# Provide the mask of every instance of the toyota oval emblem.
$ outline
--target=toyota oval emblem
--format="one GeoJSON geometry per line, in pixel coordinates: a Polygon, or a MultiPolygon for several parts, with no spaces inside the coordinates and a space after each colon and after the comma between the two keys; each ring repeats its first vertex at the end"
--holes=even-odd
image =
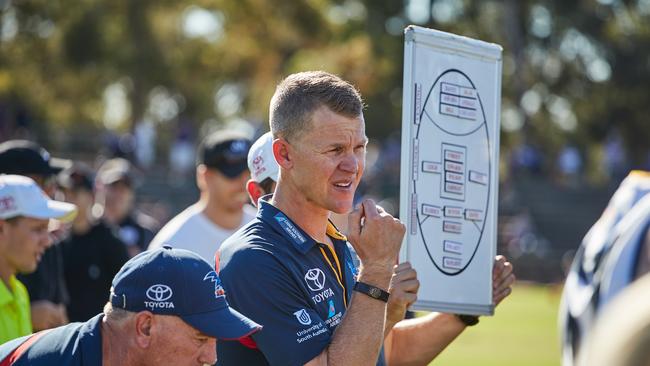
{"type": "Polygon", "coordinates": [[[153,301],[164,301],[169,299],[173,295],[172,290],[169,286],[162,284],[155,284],[148,288],[146,292],[146,296],[153,301]]]}
{"type": "Polygon", "coordinates": [[[304,278],[310,290],[315,291],[319,291],[323,289],[325,284],[325,274],[321,269],[317,268],[313,268],[308,270],[305,275],[304,278]]]}

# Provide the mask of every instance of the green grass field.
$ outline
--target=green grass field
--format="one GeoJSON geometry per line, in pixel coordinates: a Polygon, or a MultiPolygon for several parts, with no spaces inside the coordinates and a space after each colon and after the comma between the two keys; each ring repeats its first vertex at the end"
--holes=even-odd
{"type": "Polygon", "coordinates": [[[560,364],[560,352],[557,328],[557,314],[561,292],[560,287],[538,285],[522,284],[515,287],[513,292],[497,309],[494,317],[483,317],[477,326],[469,328],[454,341],[431,365],[468,366],[522,366],[551,366],[560,364]]]}

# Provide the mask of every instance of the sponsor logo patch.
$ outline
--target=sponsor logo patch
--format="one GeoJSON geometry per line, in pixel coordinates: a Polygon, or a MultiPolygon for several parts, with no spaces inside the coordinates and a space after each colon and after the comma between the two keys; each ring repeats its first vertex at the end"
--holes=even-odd
{"type": "Polygon", "coordinates": [[[309,315],[305,309],[300,310],[293,313],[296,317],[299,323],[303,325],[310,325],[312,321],[309,315]]]}
{"type": "Polygon", "coordinates": [[[247,150],[248,146],[247,142],[243,140],[237,140],[233,142],[232,142],[230,146],[230,151],[233,153],[237,154],[241,154],[245,152],[247,150]]]}
{"type": "Polygon", "coordinates": [[[172,297],[173,293],[172,289],[168,286],[163,284],[156,284],[151,286],[147,289],[145,294],[147,298],[152,301],[145,301],[145,307],[150,309],[165,308],[174,308],[174,303],[171,301],[166,301],[172,297]]]}
{"type": "Polygon", "coordinates": [[[6,196],[4,197],[0,197],[0,212],[4,213],[4,212],[17,210],[16,209],[15,199],[11,196],[6,196]]]}
{"type": "Polygon", "coordinates": [[[328,288],[320,292],[313,296],[312,295],[312,300],[313,300],[315,304],[319,303],[327,299],[332,298],[336,295],[334,293],[333,291],[329,286],[328,288]]]}
{"type": "Polygon", "coordinates": [[[223,287],[220,279],[216,273],[215,271],[209,271],[204,277],[203,281],[209,280],[214,283],[214,290],[215,298],[219,298],[220,297],[225,296],[225,291],[223,287]]]}
{"type": "Polygon", "coordinates": [[[300,232],[298,228],[282,213],[279,213],[274,216],[275,219],[283,229],[296,243],[300,244],[304,244],[307,240],[300,232]]]}
{"type": "Polygon", "coordinates": [[[328,302],[328,319],[334,316],[336,311],[335,308],[334,301],[330,299],[328,302]]]}
{"type": "Polygon", "coordinates": [[[321,269],[317,268],[313,268],[308,270],[305,274],[304,278],[310,290],[315,292],[323,289],[325,284],[325,274],[321,269]]]}
{"type": "Polygon", "coordinates": [[[253,166],[255,174],[255,175],[259,175],[263,173],[266,169],[264,165],[264,159],[260,154],[253,159],[253,166]]]}
{"type": "Polygon", "coordinates": [[[297,336],[296,341],[299,344],[304,343],[302,342],[308,341],[316,337],[321,334],[326,333],[328,328],[322,322],[318,322],[318,323],[311,325],[309,328],[303,329],[297,332],[296,335],[297,336]]]}

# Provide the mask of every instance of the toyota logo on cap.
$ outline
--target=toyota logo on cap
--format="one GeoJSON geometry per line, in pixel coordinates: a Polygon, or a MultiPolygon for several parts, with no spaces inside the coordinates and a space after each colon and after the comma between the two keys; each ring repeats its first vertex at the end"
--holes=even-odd
{"type": "Polygon", "coordinates": [[[304,278],[310,290],[315,291],[319,291],[323,289],[325,284],[325,274],[321,269],[317,268],[313,268],[308,270],[305,274],[304,278]]]}
{"type": "Polygon", "coordinates": [[[173,295],[172,290],[169,286],[162,284],[155,284],[148,288],[146,292],[146,296],[153,301],[159,301],[157,302],[168,300],[173,295]]]}

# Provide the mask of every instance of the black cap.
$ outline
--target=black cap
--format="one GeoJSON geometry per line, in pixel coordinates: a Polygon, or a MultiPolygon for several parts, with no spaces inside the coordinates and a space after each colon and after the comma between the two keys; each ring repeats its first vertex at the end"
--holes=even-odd
{"type": "Polygon", "coordinates": [[[229,178],[235,178],[248,169],[247,162],[247,157],[252,141],[244,134],[240,132],[231,130],[221,130],[207,136],[201,144],[198,154],[198,164],[203,164],[210,168],[216,169],[229,178]]]}
{"type": "Polygon", "coordinates": [[[57,184],[62,188],[74,190],[82,189],[88,191],[93,191],[94,183],[94,176],[92,170],[88,167],[80,163],[75,163],[73,166],[61,172],[57,177],[57,184]]]}
{"type": "Polygon", "coordinates": [[[99,169],[97,175],[97,180],[104,185],[109,185],[121,181],[126,183],[127,185],[132,186],[135,179],[134,175],[134,170],[131,163],[127,160],[122,158],[114,158],[104,162],[99,169]]]}
{"type": "Polygon", "coordinates": [[[69,160],[51,158],[49,153],[39,145],[31,141],[25,140],[10,140],[0,144],[0,174],[35,175],[50,176],[58,173],[72,164],[69,160]]]}

